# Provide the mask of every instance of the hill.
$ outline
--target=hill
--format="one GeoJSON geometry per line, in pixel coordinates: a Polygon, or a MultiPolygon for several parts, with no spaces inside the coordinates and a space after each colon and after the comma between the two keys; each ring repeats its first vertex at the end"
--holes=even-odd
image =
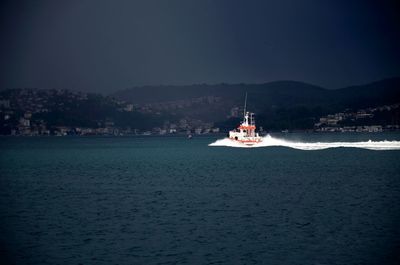
{"type": "Polygon", "coordinates": [[[227,131],[235,127],[242,118],[244,95],[248,93],[247,109],[256,113],[257,124],[269,131],[287,129],[291,130],[304,129],[313,129],[315,124],[321,123],[320,118],[325,117],[325,124],[335,124],[338,117],[347,117],[346,120],[338,120],[337,124],[352,126],[365,125],[394,125],[396,129],[400,123],[399,111],[400,95],[400,78],[392,78],[364,85],[350,87],[334,90],[330,90],[305,83],[292,81],[279,81],[261,84],[225,84],[211,85],[203,84],[187,86],[149,86],[126,89],[107,96],[62,90],[24,89],[12,89],[0,91],[0,134],[32,135],[55,134],[132,134],[150,132],[161,134],[179,132],[183,133],[196,131],[209,132],[227,131]],[[357,117],[368,117],[357,121],[357,117]],[[365,112],[357,115],[360,110],[365,112]]]}
{"type": "Polygon", "coordinates": [[[248,102],[254,107],[258,109],[264,109],[270,107],[285,107],[306,106],[310,107],[319,106],[327,106],[345,108],[356,108],[374,105],[388,104],[398,102],[400,97],[400,77],[378,81],[364,85],[354,86],[333,90],[326,89],[306,83],[293,81],[278,81],[260,84],[221,84],[213,85],[201,84],[185,86],[147,86],[137,87],[121,90],[110,95],[115,98],[141,105],[184,100],[188,100],[201,97],[213,96],[221,98],[223,102],[233,102],[233,104],[238,104],[242,102],[246,91],[248,94],[248,102]]]}
{"type": "Polygon", "coordinates": [[[124,100],[142,106],[146,106],[150,108],[160,109],[159,106],[164,106],[163,111],[173,113],[178,116],[201,119],[217,123],[219,127],[226,129],[236,125],[240,118],[239,114],[232,113],[235,108],[239,111],[243,104],[244,96],[248,92],[248,108],[257,113],[258,124],[270,129],[306,129],[312,128],[318,117],[347,109],[356,110],[362,108],[378,106],[400,102],[400,78],[391,78],[363,85],[354,86],[333,90],[326,89],[306,83],[293,81],[279,81],[261,84],[224,84],[212,85],[202,84],[186,86],[148,86],[131,88],[116,92],[112,96],[120,100],[124,100]],[[207,104],[190,104],[194,99],[211,98],[217,99],[207,104]]]}

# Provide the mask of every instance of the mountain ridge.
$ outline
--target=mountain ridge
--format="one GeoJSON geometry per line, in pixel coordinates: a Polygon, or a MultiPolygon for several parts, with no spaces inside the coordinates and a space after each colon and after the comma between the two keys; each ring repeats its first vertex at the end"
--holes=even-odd
{"type": "Polygon", "coordinates": [[[400,96],[400,77],[391,77],[393,78],[383,79],[362,85],[352,86],[336,89],[328,89],[303,82],[288,80],[283,80],[257,84],[228,84],[224,83],[211,85],[206,84],[202,84],[175,86],[144,86],[128,88],[113,93],[109,96],[136,104],[143,104],[156,103],[193,98],[204,96],[216,96],[235,104],[243,101],[244,95],[247,92],[249,96],[249,102],[256,102],[257,108],[263,105],[276,105],[289,107],[295,105],[304,105],[309,104],[313,105],[324,104],[333,105],[331,104],[342,105],[339,107],[350,107],[354,104],[360,107],[372,104],[377,100],[379,104],[393,103],[392,99],[399,100],[400,96]]]}
{"type": "Polygon", "coordinates": [[[183,117],[197,118],[215,122],[222,128],[229,128],[235,126],[240,118],[228,114],[234,109],[243,107],[244,96],[247,91],[248,97],[247,104],[249,110],[256,113],[259,124],[263,125],[268,128],[312,128],[318,117],[332,113],[341,112],[347,109],[353,110],[396,103],[400,102],[400,76],[376,81],[363,85],[351,86],[338,89],[328,89],[303,82],[284,80],[258,84],[217,84],[213,85],[201,84],[185,86],[150,86],[126,89],[115,93],[111,96],[139,105],[146,105],[156,109],[165,102],[171,102],[182,100],[211,96],[220,99],[212,104],[170,109],[177,115],[183,117]]]}
{"type": "MultiPolygon", "coordinates": [[[[312,130],[320,119],[336,113],[356,113],[365,109],[377,107],[388,108],[389,112],[383,111],[368,123],[378,122],[382,124],[400,125],[400,113],[398,107],[392,111],[389,105],[400,105],[400,78],[391,78],[363,85],[331,90],[301,82],[291,81],[278,81],[261,84],[222,84],[212,85],[202,84],[187,86],[168,86],[146,87],[118,92],[110,96],[62,90],[18,89],[0,91],[0,111],[2,115],[0,122],[0,134],[10,134],[14,132],[29,135],[33,132],[49,131],[65,126],[72,128],[92,128],[88,131],[98,130],[107,132],[109,127],[130,133],[134,130],[174,130],[178,127],[182,130],[190,130],[201,127],[209,129],[213,126],[225,131],[235,128],[242,118],[245,92],[248,92],[247,109],[256,113],[257,125],[269,130],[296,129],[312,130]]],[[[350,122],[350,124],[359,124],[359,122],[350,122]]]]}

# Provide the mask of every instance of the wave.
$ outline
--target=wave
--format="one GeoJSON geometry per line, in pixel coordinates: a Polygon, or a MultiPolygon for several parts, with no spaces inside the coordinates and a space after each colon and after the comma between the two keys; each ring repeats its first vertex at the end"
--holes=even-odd
{"type": "Polygon", "coordinates": [[[222,146],[244,148],[248,148],[271,147],[278,146],[287,147],[295,149],[306,150],[319,150],[331,148],[347,147],[354,148],[359,148],[373,150],[400,150],[400,141],[372,141],[372,140],[360,142],[297,142],[276,138],[268,135],[264,137],[262,142],[250,146],[231,140],[228,138],[220,139],[208,145],[211,146],[222,146]]]}

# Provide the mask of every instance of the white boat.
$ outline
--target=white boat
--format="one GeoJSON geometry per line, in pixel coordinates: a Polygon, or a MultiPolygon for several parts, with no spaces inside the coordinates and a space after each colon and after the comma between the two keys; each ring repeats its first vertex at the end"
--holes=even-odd
{"type": "Polygon", "coordinates": [[[239,142],[246,145],[253,145],[262,142],[262,137],[256,132],[256,128],[254,116],[254,113],[253,113],[246,111],[247,95],[247,93],[246,93],[244,109],[244,116],[243,120],[239,126],[235,129],[231,131],[229,131],[229,138],[233,141],[239,142]]]}

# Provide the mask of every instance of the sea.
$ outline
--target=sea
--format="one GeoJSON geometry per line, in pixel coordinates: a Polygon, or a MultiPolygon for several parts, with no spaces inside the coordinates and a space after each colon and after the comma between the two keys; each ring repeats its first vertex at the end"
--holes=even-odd
{"type": "Polygon", "coordinates": [[[298,265],[363,264],[400,264],[400,133],[284,133],[267,135],[262,144],[252,147],[237,145],[223,135],[195,136],[190,140],[183,136],[85,137],[0,137],[0,264],[243,264],[298,265]]]}

